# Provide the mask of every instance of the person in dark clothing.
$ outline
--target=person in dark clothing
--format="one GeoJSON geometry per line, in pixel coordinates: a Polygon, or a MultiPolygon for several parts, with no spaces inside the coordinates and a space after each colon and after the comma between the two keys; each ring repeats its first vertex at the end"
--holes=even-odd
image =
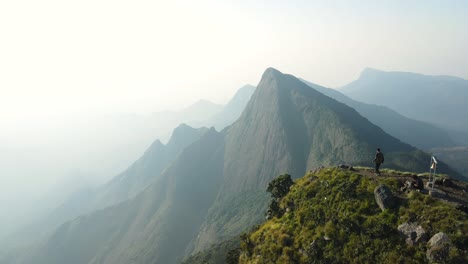
{"type": "Polygon", "coordinates": [[[373,160],[375,164],[375,173],[380,176],[381,175],[379,169],[381,164],[384,163],[384,156],[382,152],[381,153],[380,148],[377,148],[377,153],[376,151],[375,159],[373,160]]]}

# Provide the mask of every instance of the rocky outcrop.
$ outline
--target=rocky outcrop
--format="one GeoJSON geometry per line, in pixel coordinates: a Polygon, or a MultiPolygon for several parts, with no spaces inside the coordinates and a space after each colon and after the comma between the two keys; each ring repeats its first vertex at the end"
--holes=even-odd
{"type": "Polygon", "coordinates": [[[450,178],[439,178],[434,181],[434,183],[437,185],[441,185],[441,186],[453,188],[456,187],[456,186],[450,178]]]}
{"type": "Polygon", "coordinates": [[[443,181],[443,185],[444,187],[448,187],[452,188],[456,187],[456,186],[451,179],[447,178],[446,177],[443,181]]]}
{"type": "Polygon", "coordinates": [[[406,243],[411,246],[426,242],[428,238],[428,236],[426,232],[421,226],[416,223],[410,223],[406,222],[398,226],[398,230],[401,236],[405,238],[406,243]]]}
{"type": "Polygon", "coordinates": [[[412,179],[408,179],[403,183],[401,184],[404,186],[400,188],[400,191],[403,192],[407,192],[407,193],[414,190],[418,190],[420,191],[424,190],[424,184],[422,179],[415,175],[414,175],[410,178],[412,179]]]}
{"type": "Polygon", "coordinates": [[[396,199],[393,195],[390,189],[385,185],[379,185],[379,186],[375,188],[374,193],[375,199],[377,203],[381,209],[383,211],[387,209],[390,209],[395,207],[397,203],[396,199]]]}
{"type": "Polygon", "coordinates": [[[426,256],[429,262],[432,263],[437,263],[444,262],[448,257],[451,243],[449,238],[445,233],[441,232],[439,232],[430,239],[428,243],[428,249],[426,252],[426,256]]]}
{"type": "Polygon", "coordinates": [[[413,187],[419,190],[425,189],[424,188],[424,184],[422,179],[415,175],[413,175],[412,178],[412,183],[413,187]]]}
{"type": "Polygon", "coordinates": [[[320,166],[314,169],[315,170],[310,170],[310,173],[314,174],[318,173],[322,170],[326,168],[322,165],[323,166],[320,166]]]}
{"type": "Polygon", "coordinates": [[[461,211],[465,213],[468,213],[468,205],[460,204],[459,203],[456,207],[456,209],[461,211]]]}
{"type": "Polygon", "coordinates": [[[434,189],[429,191],[429,195],[436,198],[442,199],[447,197],[447,194],[443,191],[438,189],[434,189]]]}
{"type": "Polygon", "coordinates": [[[347,170],[356,171],[351,165],[341,164],[336,167],[342,169],[347,170]]]}

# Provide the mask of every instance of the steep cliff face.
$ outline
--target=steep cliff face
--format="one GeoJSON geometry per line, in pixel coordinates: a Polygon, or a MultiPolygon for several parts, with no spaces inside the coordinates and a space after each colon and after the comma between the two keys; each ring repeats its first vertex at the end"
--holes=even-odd
{"type": "MultiPolygon", "coordinates": [[[[239,120],[225,131],[224,182],[215,203],[209,211],[200,233],[189,249],[196,252],[204,249],[212,243],[229,239],[249,227],[262,221],[263,214],[268,198],[264,191],[268,183],[273,177],[286,172],[296,177],[303,174],[308,170],[324,165],[334,165],[344,163],[359,165],[372,163],[375,148],[380,147],[386,151],[385,167],[418,171],[426,171],[429,156],[389,135],[348,106],[322,94],[306,85],[293,76],[282,73],[274,69],[268,69],[264,74],[253,96],[239,120]]],[[[453,172],[444,165],[447,172],[453,172]]]]}

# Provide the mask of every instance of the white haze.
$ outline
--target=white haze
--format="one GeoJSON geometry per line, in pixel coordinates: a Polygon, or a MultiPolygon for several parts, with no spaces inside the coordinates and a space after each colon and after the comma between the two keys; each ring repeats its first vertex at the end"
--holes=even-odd
{"type": "Polygon", "coordinates": [[[257,84],[263,69],[271,66],[326,86],[337,87],[356,79],[364,67],[435,74],[455,75],[468,79],[468,32],[465,27],[468,23],[468,5],[466,1],[245,1],[112,1],[108,0],[52,1],[0,1],[0,227],[0,235],[10,232],[19,224],[23,224],[60,203],[70,192],[99,184],[121,171],[137,158],[151,141],[168,133],[148,123],[152,112],[181,109],[202,98],[223,104],[245,83],[257,84]]]}

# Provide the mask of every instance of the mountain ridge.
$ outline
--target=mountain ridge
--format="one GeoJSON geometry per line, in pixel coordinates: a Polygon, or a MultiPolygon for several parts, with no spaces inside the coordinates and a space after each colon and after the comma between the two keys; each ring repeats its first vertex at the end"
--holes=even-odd
{"type": "Polygon", "coordinates": [[[55,228],[64,223],[82,215],[88,214],[94,211],[118,204],[133,197],[157,179],[166,167],[189,145],[206,133],[210,129],[204,128],[195,129],[190,127],[185,124],[182,124],[173,130],[173,135],[165,146],[160,140],[155,140],[146,150],[141,157],[137,160],[124,171],[117,175],[104,185],[94,189],[87,189],[72,195],[59,206],[53,210],[45,217],[24,228],[11,236],[10,240],[10,244],[17,244],[21,245],[25,243],[23,237],[29,237],[28,233],[35,233],[37,237],[42,237],[55,228]]]}
{"type": "Polygon", "coordinates": [[[362,71],[359,76],[359,80],[361,78],[365,78],[368,76],[372,76],[376,74],[382,74],[391,73],[400,74],[404,74],[408,76],[412,76],[416,78],[419,77],[429,77],[440,78],[448,80],[459,80],[466,81],[466,79],[456,76],[440,74],[442,75],[436,75],[417,73],[405,71],[386,71],[371,67],[365,67],[362,71]]]}
{"type": "Polygon", "coordinates": [[[385,171],[381,177],[374,177],[371,168],[342,169],[338,168],[324,168],[307,174],[294,182],[282,197],[276,197],[277,207],[270,207],[271,217],[264,223],[241,235],[237,247],[231,243],[213,247],[214,251],[193,257],[194,263],[208,263],[213,257],[222,258],[217,254],[223,254],[227,258],[226,252],[237,251],[238,263],[314,263],[318,262],[335,263],[406,263],[410,262],[425,263],[463,263],[467,260],[465,246],[468,235],[464,232],[468,219],[465,212],[451,203],[456,201],[458,206],[467,206],[467,198],[463,194],[467,189],[467,183],[454,182],[451,187],[437,186],[436,189],[451,194],[443,197],[433,196],[423,186],[427,176],[408,173],[385,171]],[[440,236],[441,232],[449,243],[450,249],[441,243],[436,248],[429,242],[431,237],[440,236]],[[380,205],[376,191],[383,186],[387,189],[384,209],[380,205]],[[401,183],[414,180],[422,182],[420,187],[415,186],[400,189],[401,183]],[[404,228],[412,225],[413,229],[408,230],[404,228]]]}
{"type": "MultiPolygon", "coordinates": [[[[290,75],[284,75],[274,69],[269,69],[264,73],[255,93],[238,121],[233,124],[227,131],[226,148],[231,153],[226,153],[227,157],[234,157],[231,162],[225,162],[225,175],[229,175],[227,182],[221,191],[213,210],[207,217],[207,221],[201,231],[199,242],[195,242],[194,252],[202,250],[211,242],[227,240],[239,233],[239,229],[230,230],[229,226],[235,226],[242,212],[249,211],[240,204],[232,203],[232,199],[226,198],[233,189],[242,190],[242,194],[248,197],[257,196],[254,186],[263,189],[270,180],[272,176],[287,172],[294,176],[301,175],[306,171],[322,165],[333,165],[352,162],[356,165],[363,163],[368,164],[372,160],[375,148],[379,146],[388,153],[387,157],[386,166],[397,168],[414,167],[411,163],[419,163],[417,170],[425,172],[428,156],[390,136],[358,114],[355,110],[331,98],[327,97],[312,89],[290,75]],[[321,128],[328,126],[331,121],[335,120],[335,124],[346,123],[355,118],[368,129],[356,137],[366,142],[373,132],[379,135],[373,138],[372,146],[368,145],[358,151],[359,146],[332,148],[332,142],[327,141],[328,133],[333,134],[337,131],[328,131],[324,132],[320,129],[314,129],[315,122],[319,122],[321,128]],[[296,124],[287,123],[292,119],[279,121],[278,119],[290,105],[290,100],[296,96],[299,100],[298,105],[303,103],[302,108],[294,109],[288,117],[294,117],[299,112],[309,111],[312,106],[303,101],[297,90],[307,94],[309,99],[318,104],[317,109],[310,111],[317,115],[304,117],[310,122],[306,125],[298,118],[296,124]],[[235,208],[240,208],[236,219],[229,223],[217,224],[209,220],[220,218],[215,212],[222,211],[224,207],[235,208]],[[296,132],[292,137],[287,137],[287,132],[280,128],[278,133],[272,133],[275,129],[274,124],[285,122],[284,126],[291,127],[293,131],[302,131],[304,138],[298,137],[296,132]],[[306,152],[307,147],[298,146],[292,151],[285,144],[292,138],[301,144],[310,144],[310,138],[317,143],[306,152]],[[327,112],[319,112],[321,105],[337,106],[335,113],[342,118],[333,119],[333,113],[327,112]],[[393,161],[391,152],[397,150],[402,151],[405,158],[393,161]],[[275,162],[269,161],[261,150],[268,146],[272,149],[265,151],[274,157],[275,162]],[[278,103],[279,99],[271,96],[278,93],[285,93],[288,99],[278,103]],[[293,86],[298,84],[300,88],[294,90],[291,95],[287,95],[293,86]],[[254,160],[261,159],[253,164],[261,164],[256,167],[248,162],[254,160]],[[249,150],[250,145],[257,145],[258,149],[249,150]],[[304,154],[302,158],[293,156],[300,152],[304,154]],[[283,82],[282,87],[273,87],[279,82],[283,82]],[[220,235],[215,230],[224,230],[224,234],[220,235]],[[315,96],[323,100],[315,100],[309,98],[315,96]],[[318,134],[309,134],[305,131],[314,131],[318,134]],[[228,173],[231,168],[241,168],[228,173]],[[390,141],[383,144],[377,140],[390,141]],[[321,145],[322,141],[328,142],[328,145],[321,145]],[[326,114],[326,118],[321,119],[321,114],[326,114]],[[272,139],[273,134],[281,137],[272,139]],[[267,124],[261,122],[265,120],[270,120],[267,124]],[[263,113],[270,113],[270,116],[264,116],[263,113]],[[243,167],[239,164],[250,164],[243,167]],[[244,192],[253,189],[251,193],[244,192]],[[255,175],[253,179],[248,176],[255,175]],[[250,143],[245,139],[251,139],[250,143]],[[263,111],[258,112],[261,107],[263,111]]],[[[347,140],[341,139],[337,144],[349,145],[347,140]]],[[[261,205],[251,211],[261,211],[261,205]]],[[[343,135],[350,134],[349,126],[346,131],[343,135]]],[[[257,221],[250,219],[251,226],[257,221]]],[[[258,195],[265,202],[265,196],[258,195]]],[[[339,137],[335,133],[333,138],[339,137]]]]}
{"type": "Polygon", "coordinates": [[[232,98],[224,107],[221,111],[217,113],[211,118],[205,123],[207,123],[213,126],[218,130],[221,130],[230,125],[238,119],[252,95],[256,87],[252,85],[247,84],[238,89],[234,96],[232,98]]]}
{"type": "Polygon", "coordinates": [[[461,78],[450,76],[435,76],[404,72],[386,72],[372,69],[368,69],[363,71],[358,79],[340,88],[339,90],[353,99],[362,102],[386,106],[394,110],[405,116],[410,118],[435,124],[443,128],[458,131],[468,132],[468,122],[459,122],[464,119],[464,113],[468,112],[468,107],[464,101],[468,96],[468,81],[461,78]]]}
{"type": "Polygon", "coordinates": [[[418,148],[426,150],[432,148],[442,146],[448,147],[457,145],[456,144],[448,132],[432,124],[408,118],[387,107],[371,104],[363,103],[352,99],[339,91],[335,89],[327,88],[313,83],[303,79],[300,79],[312,88],[328,96],[353,108],[370,121],[378,126],[391,135],[418,148]]]}
{"type": "MultiPolygon", "coordinates": [[[[178,263],[186,256],[203,249],[215,243],[232,237],[262,221],[268,197],[264,190],[267,183],[275,176],[287,172],[297,177],[320,165],[334,165],[338,163],[371,164],[375,148],[381,146],[386,154],[386,166],[426,171],[429,156],[387,134],[348,106],[318,92],[291,75],[269,68],[265,72],[245,110],[234,124],[218,133],[213,127],[185,149],[157,180],[134,197],[119,204],[87,215],[80,220],[70,221],[60,227],[31,257],[37,263],[61,263],[68,255],[76,257],[76,263],[146,263],[150,262],[165,263],[178,263]],[[59,244],[61,250],[55,250],[59,244]],[[51,253],[45,255],[39,252],[51,253]]],[[[441,163],[439,169],[451,171],[441,163]]]]}

